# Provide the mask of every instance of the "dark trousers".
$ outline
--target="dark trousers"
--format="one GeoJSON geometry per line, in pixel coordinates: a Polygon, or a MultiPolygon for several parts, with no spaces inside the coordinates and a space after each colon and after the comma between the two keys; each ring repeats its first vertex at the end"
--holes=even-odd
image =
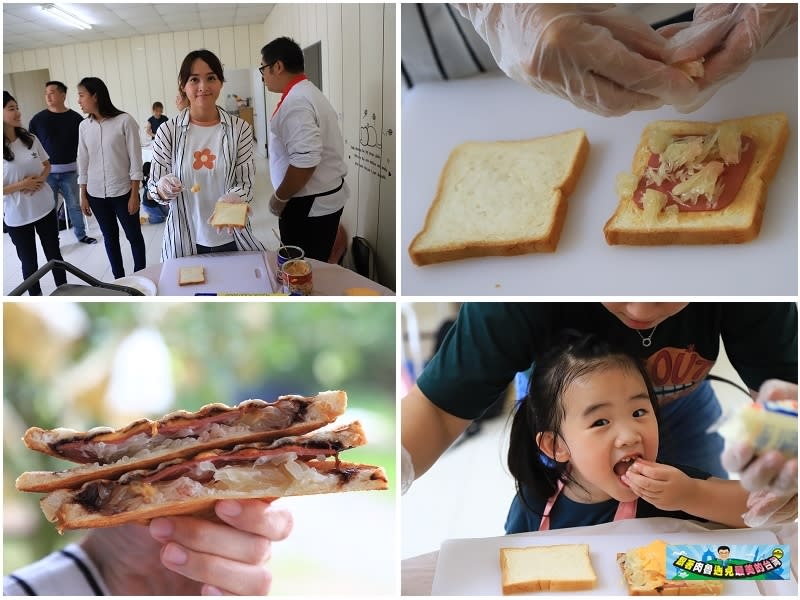
{"type": "Polygon", "coordinates": [[[303,249],[306,257],[326,262],[330,257],[343,209],[337,211],[328,215],[313,217],[308,216],[316,196],[292,197],[287,204],[279,220],[279,225],[281,240],[284,245],[295,245],[303,249]]]}
{"type": "Polygon", "coordinates": [[[204,246],[196,243],[197,254],[208,254],[220,252],[228,252],[237,251],[238,249],[235,240],[230,242],[219,246],[212,247],[204,246]]]}
{"type": "MultiPolygon", "coordinates": [[[[38,268],[36,237],[37,233],[45,255],[48,260],[58,259],[63,260],[59,245],[59,234],[57,217],[55,209],[35,222],[25,225],[16,227],[12,226],[7,227],[11,240],[14,245],[22,266],[23,281],[31,276],[38,268]]],[[[62,269],[53,269],[53,276],[57,287],[66,283],[66,272],[62,269]]],[[[29,290],[29,295],[42,295],[41,285],[37,282],[29,290]]]]}
{"type": "Polygon", "coordinates": [[[132,215],[127,212],[130,193],[121,196],[108,198],[97,198],[87,194],[90,207],[99,225],[104,238],[105,249],[111,265],[114,278],[120,278],[125,275],[119,239],[118,219],[130,244],[134,262],[134,272],[146,267],[146,251],[139,218],[139,211],[132,215]]]}

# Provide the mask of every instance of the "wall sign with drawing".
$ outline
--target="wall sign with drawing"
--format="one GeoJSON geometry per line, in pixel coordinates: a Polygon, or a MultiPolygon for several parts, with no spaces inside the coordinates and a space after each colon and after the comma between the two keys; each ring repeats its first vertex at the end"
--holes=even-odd
{"type": "Polygon", "coordinates": [[[377,113],[364,109],[361,115],[357,142],[345,138],[345,145],[348,151],[348,158],[360,169],[383,180],[393,176],[392,171],[391,159],[382,155],[383,139],[394,135],[393,129],[387,128],[380,132],[376,126],[377,118],[377,113]]]}

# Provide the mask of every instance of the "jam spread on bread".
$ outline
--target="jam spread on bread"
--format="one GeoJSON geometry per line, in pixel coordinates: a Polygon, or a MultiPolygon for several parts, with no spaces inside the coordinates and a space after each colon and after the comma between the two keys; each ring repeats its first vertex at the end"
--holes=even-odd
{"type": "Polygon", "coordinates": [[[737,196],[753,161],[756,149],[754,140],[742,134],[733,125],[722,125],[711,133],[704,135],[683,134],[674,136],[663,130],[652,130],[648,141],[649,157],[644,173],[638,180],[632,175],[622,174],[618,180],[618,186],[621,192],[633,190],[631,196],[638,207],[645,211],[645,218],[650,220],[661,218],[661,213],[674,217],[679,212],[717,211],[729,206],[737,196]]]}

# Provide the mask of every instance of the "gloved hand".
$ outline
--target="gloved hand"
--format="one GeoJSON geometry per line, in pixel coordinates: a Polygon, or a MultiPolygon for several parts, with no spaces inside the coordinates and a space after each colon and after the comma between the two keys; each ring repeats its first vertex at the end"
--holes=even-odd
{"type": "Polygon", "coordinates": [[[282,199],[278,197],[277,193],[273,193],[270,199],[269,204],[270,212],[276,216],[280,217],[287,204],[290,199],[282,199]]]}
{"type": "MultiPolygon", "coordinates": [[[[218,199],[218,202],[226,203],[237,204],[245,203],[245,200],[238,195],[234,193],[229,193],[222,196],[218,199]]],[[[234,227],[230,227],[226,227],[228,235],[233,235],[234,227]]],[[[252,211],[251,207],[248,204],[247,208],[247,212],[248,218],[252,211]]],[[[218,231],[216,232],[221,232],[224,226],[219,226],[214,228],[218,231]]],[[[206,221],[210,224],[211,219],[213,215],[206,221]]]]}
{"type": "MultiPolygon", "coordinates": [[[[721,458],[722,465],[727,471],[738,473],[743,487],[752,492],[763,491],[786,497],[796,494],[798,479],[798,458],[789,459],[777,451],[768,451],[756,457],[755,450],[752,446],[740,443],[727,444],[721,458]]],[[[756,401],[763,402],[774,400],[798,400],[798,385],[778,380],[767,380],[760,387],[756,401]]]]}
{"type": "Polygon", "coordinates": [[[696,5],[693,22],[670,25],[660,29],[658,33],[668,38],[666,59],[671,63],[704,58],[704,75],[696,81],[701,93],[690,102],[675,104],[679,111],[688,112],[698,109],[710,99],[722,85],[738,76],[746,69],[757,53],[781,32],[797,21],[798,10],[796,3],[786,4],[714,4],[696,5]]]}
{"type": "Polygon", "coordinates": [[[796,493],[792,496],[779,495],[769,491],[759,491],[750,494],[747,501],[748,511],[742,515],[745,524],[749,527],[758,527],[795,521],[798,515],[797,504],[798,497],[796,493]]]}
{"type": "Polygon", "coordinates": [[[170,173],[161,177],[156,185],[159,197],[165,200],[172,200],[176,198],[184,188],[181,182],[174,174],[170,173]]]}
{"type": "Polygon", "coordinates": [[[685,104],[697,95],[698,89],[689,76],[663,61],[667,40],[648,25],[627,11],[610,5],[554,4],[456,4],[457,8],[469,19],[488,45],[499,67],[512,78],[542,91],[566,98],[578,107],[603,115],[622,115],[634,110],[654,109],[664,104],[685,104]]]}
{"type": "Polygon", "coordinates": [[[415,479],[415,473],[413,463],[409,452],[401,444],[401,495],[404,495],[411,486],[415,479]]]}

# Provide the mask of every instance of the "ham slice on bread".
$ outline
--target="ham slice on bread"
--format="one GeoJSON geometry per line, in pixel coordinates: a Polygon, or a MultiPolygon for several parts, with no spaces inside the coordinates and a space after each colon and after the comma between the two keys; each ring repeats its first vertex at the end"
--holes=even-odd
{"type": "Polygon", "coordinates": [[[635,153],[631,172],[619,174],[617,181],[619,204],[604,228],[607,244],[645,245],[742,243],[752,240],[759,234],[767,199],[767,187],[778,170],[789,135],[788,118],[782,112],[717,122],[659,121],[649,124],[645,129],[635,153]]]}
{"type": "Polygon", "coordinates": [[[25,433],[23,440],[29,448],[57,457],[85,465],[59,472],[26,472],[17,479],[17,490],[43,492],[61,488],[75,488],[88,481],[99,478],[112,479],[129,470],[148,468],[169,460],[194,454],[204,450],[257,441],[267,441],[308,432],[332,422],[345,411],[347,400],[343,391],[326,391],[313,397],[281,396],[274,403],[261,400],[247,400],[233,407],[222,404],[210,404],[195,412],[175,411],[155,421],[143,418],[121,429],[95,428],[85,433],[65,428],[46,430],[35,427],[25,433]]]}

